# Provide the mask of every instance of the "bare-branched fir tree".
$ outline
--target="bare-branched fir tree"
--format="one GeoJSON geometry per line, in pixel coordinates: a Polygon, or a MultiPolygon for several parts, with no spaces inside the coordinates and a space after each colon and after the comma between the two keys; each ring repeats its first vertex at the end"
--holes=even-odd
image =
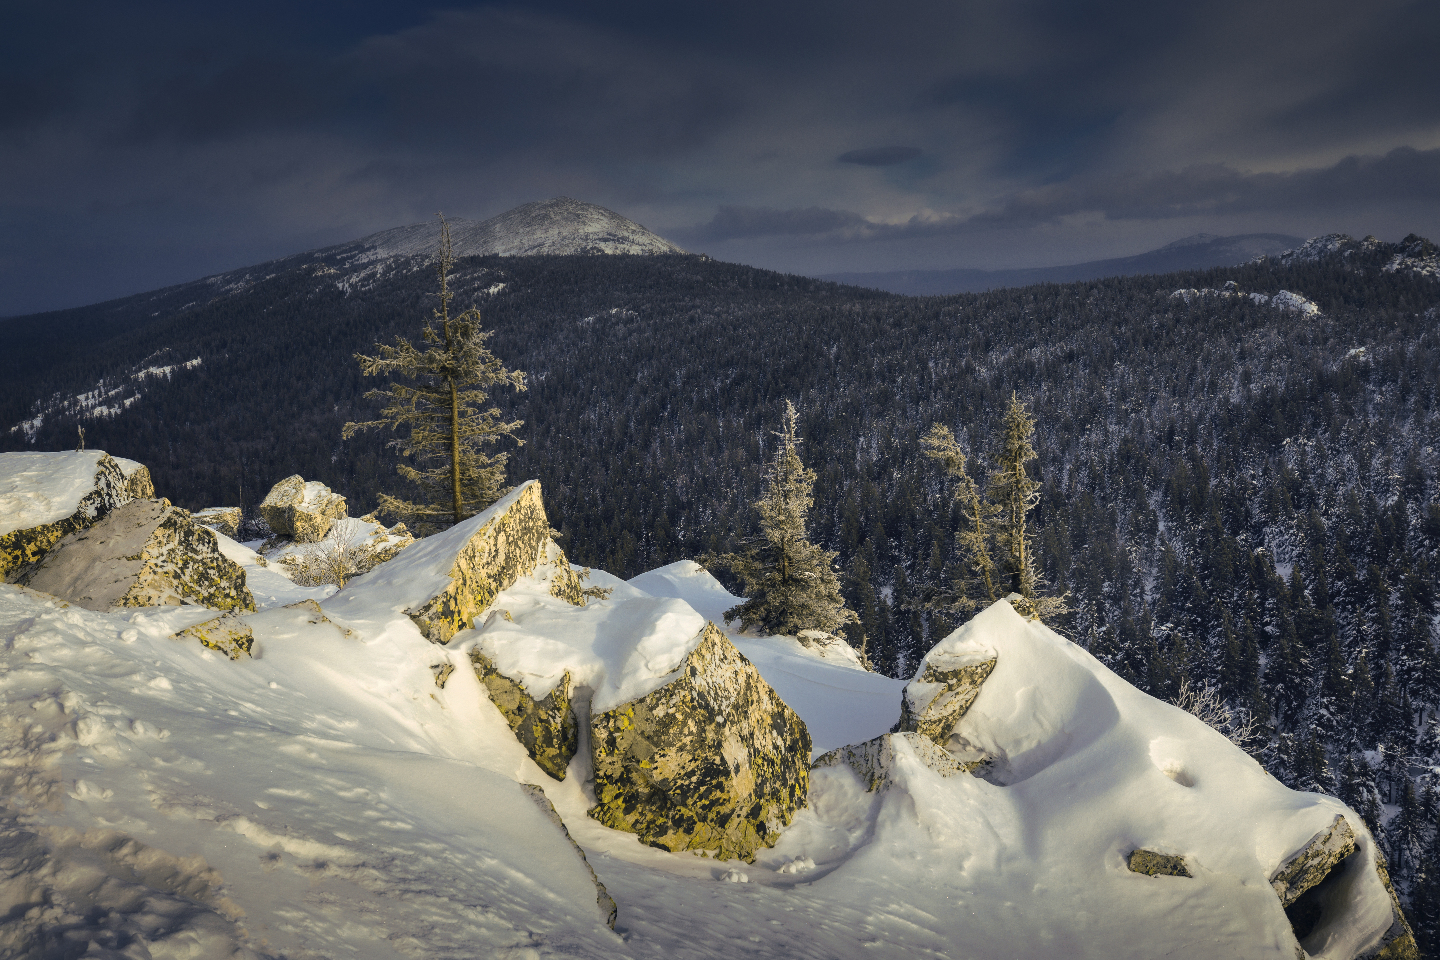
{"type": "Polygon", "coordinates": [[[858,616],[845,606],[834,564],[837,554],[811,543],[806,532],[806,517],[813,503],[814,471],[805,467],[798,454],[797,411],[787,400],[778,449],[768,471],[765,491],[754,507],[759,516],[760,536],[752,547],[740,553],[706,557],[707,565],[730,568],[739,578],[749,599],[725,612],[726,619],[739,618],[743,628],[757,627],[771,634],[794,635],[809,628],[835,634],[847,624],[858,622],[858,616]]]}
{"type": "Polygon", "coordinates": [[[938,461],[956,484],[956,496],[963,517],[962,528],[957,534],[958,568],[949,587],[936,592],[929,604],[932,609],[965,614],[1009,594],[1019,595],[1013,602],[1019,612],[1035,619],[1054,618],[1068,609],[1065,596],[1043,596],[1044,581],[1037,568],[1028,516],[1040,501],[1040,483],[1029,475],[1028,464],[1037,457],[1032,441],[1036,422],[1013,392],[1002,422],[1002,434],[983,499],[968,471],[966,456],[949,428],[936,423],[922,441],[926,456],[938,461]]]}
{"type": "Polygon", "coordinates": [[[399,336],[393,345],[376,344],[378,356],[355,355],[365,376],[388,375],[399,378],[384,389],[371,390],[365,397],[387,400],[379,420],[344,425],[344,439],[361,430],[384,427],[408,430],[408,437],[394,439],[390,445],[415,463],[400,461],[396,471],[419,488],[414,501],[380,494],[380,511],[402,518],[423,532],[445,529],[479,512],[508,492],[504,484],[508,452],[487,453],[485,449],[505,436],[523,444],[515,435],[523,420],[506,421],[498,407],[485,407],[491,390],[504,385],[523,391],[526,385],[524,372],[509,370],[485,345],[494,332],[482,329],[479,311],[473,307],[451,318],[448,278],[454,262],[448,226],[442,215],[438,262],[439,304],[423,332],[424,350],[399,336]]]}

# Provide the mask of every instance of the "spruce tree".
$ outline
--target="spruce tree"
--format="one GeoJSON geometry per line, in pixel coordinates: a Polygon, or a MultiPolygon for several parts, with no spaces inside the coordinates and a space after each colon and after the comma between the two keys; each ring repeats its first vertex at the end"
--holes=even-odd
{"type": "Polygon", "coordinates": [[[395,439],[390,445],[418,465],[400,461],[397,472],[420,489],[415,501],[379,494],[380,510],[416,524],[423,533],[446,528],[473,515],[503,496],[507,452],[486,454],[485,447],[507,437],[523,443],[514,436],[524,421],[506,421],[498,408],[481,409],[496,386],[510,386],[521,392],[526,388],[524,372],[510,370],[485,346],[493,331],[482,330],[479,310],[473,307],[451,318],[448,277],[454,262],[448,226],[442,215],[440,247],[436,265],[439,282],[439,304],[423,331],[425,350],[398,336],[394,345],[376,344],[378,356],[355,355],[365,376],[392,375],[407,380],[368,392],[366,398],[388,400],[377,421],[345,424],[342,435],[346,440],[359,431],[381,427],[408,430],[408,437],[395,439]]]}
{"type": "Polygon", "coordinates": [[[968,472],[966,455],[949,427],[936,423],[922,440],[925,455],[938,462],[956,485],[954,503],[963,518],[962,525],[955,538],[959,566],[950,588],[937,599],[945,609],[965,613],[998,600],[997,569],[990,552],[994,535],[993,524],[998,508],[981,497],[978,486],[968,472]]]}
{"type": "Polygon", "coordinates": [[[739,618],[743,628],[758,628],[773,634],[794,635],[809,628],[834,634],[860,618],[843,601],[834,565],[837,553],[820,548],[808,539],[805,520],[813,502],[814,471],[805,467],[798,454],[797,413],[792,403],[787,401],[777,450],[768,470],[765,491],[753,507],[759,516],[760,538],[745,552],[705,557],[706,566],[727,567],[738,576],[749,599],[725,612],[726,619],[739,618]]]}

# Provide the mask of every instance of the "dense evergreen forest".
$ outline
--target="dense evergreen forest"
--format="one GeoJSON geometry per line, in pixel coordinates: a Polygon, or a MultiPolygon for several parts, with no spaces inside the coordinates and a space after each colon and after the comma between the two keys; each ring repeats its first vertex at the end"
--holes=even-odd
{"type": "MultiPolygon", "coordinates": [[[[529,376],[529,391],[495,398],[525,424],[509,478],[540,478],[553,521],[573,559],[626,576],[678,559],[727,550],[755,529],[752,509],[787,398],[800,410],[801,457],[818,472],[811,534],[839,554],[844,589],[876,669],[902,677],[952,624],[922,612],[915,600],[954,563],[955,508],[943,474],[923,456],[919,439],[935,421],[952,426],[978,471],[988,461],[1006,400],[1015,390],[1036,416],[1042,502],[1033,516],[1044,574],[1072,608],[1055,626],[1145,691],[1172,699],[1183,682],[1214,685],[1234,713],[1249,712],[1260,727],[1247,749],[1286,784],[1336,794],[1362,813],[1383,843],[1425,950],[1440,956],[1440,371],[1440,280],[1419,270],[1384,270],[1399,247],[1357,243],[1314,258],[1271,259],[1217,271],[1031,287],[952,297],[906,298],[685,256],[464,259],[453,276],[459,306],[475,302],[496,332],[491,349],[529,376]],[[1242,293],[1297,292],[1321,308],[1311,315],[1240,295],[1171,296],[1178,288],[1218,289],[1228,280],[1242,293]]],[[[119,414],[85,419],[88,445],[148,463],[160,493],[189,508],[240,503],[250,512],[274,482],[294,472],[330,484],[364,513],[382,489],[401,494],[383,436],[340,441],[341,424],[373,415],[353,354],[400,333],[414,339],[433,308],[433,273],[422,259],[353,264],[306,255],[142,298],[0,323],[12,344],[0,396],[4,428],[34,416],[36,399],[118,390],[142,395],[119,414]],[[135,371],[195,359],[202,364],[134,381],[135,371]]],[[[55,407],[33,435],[0,432],[0,450],[73,448],[76,413],[55,407]]]]}

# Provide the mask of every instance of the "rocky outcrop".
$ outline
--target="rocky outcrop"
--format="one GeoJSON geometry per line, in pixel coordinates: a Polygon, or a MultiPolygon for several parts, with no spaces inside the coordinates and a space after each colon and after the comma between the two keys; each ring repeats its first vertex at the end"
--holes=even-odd
{"type": "Polygon", "coordinates": [[[882,791],[894,782],[896,750],[906,750],[927,767],[945,778],[967,772],[978,764],[957,761],[928,738],[913,732],[885,734],[866,742],[845,746],[829,752],[816,759],[812,765],[812,769],[844,765],[850,767],[866,786],[868,792],[882,791]]]}
{"type": "MultiPolygon", "coordinates": [[[[1354,861],[1358,848],[1356,836],[1343,815],[1336,815],[1329,826],[1318,833],[1296,853],[1279,866],[1271,876],[1270,882],[1285,909],[1297,939],[1303,942],[1323,921],[1328,901],[1327,890],[1345,883],[1343,875],[1349,870],[1366,868],[1354,861]]],[[[1413,934],[1402,912],[1382,855],[1377,849],[1374,867],[1390,899],[1393,919],[1379,943],[1355,960],[1413,960],[1419,956],[1413,934]]]]}
{"type": "Polygon", "coordinates": [[[1127,861],[1128,869],[1132,872],[1154,877],[1164,876],[1189,878],[1193,877],[1184,858],[1177,855],[1171,855],[1149,850],[1137,849],[1131,853],[1127,861]]]}
{"type": "Polygon", "coordinates": [[[114,457],[126,481],[126,490],[130,499],[153,499],[157,496],[150,472],[144,464],[126,458],[114,457]]]}
{"type": "Polygon", "coordinates": [[[294,475],[275,484],[259,507],[263,518],[277,536],[303,543],[317,542],[323,538],[335,522],[347,516],[345,498],[334,493],[325,485],[317,481],[306,482],[300,475],[294,475]]]}
{"type": "Polygon", "coordinates": [[[572,837],[555,807],[541,788],[535,785],[521,783],[520,787],[541,809],[550,821],[557,826],[580,858],[595,885],[597,893],[597,904],[605,923],[613,930],[618,916],[618,906],[589,863],[584,851],[572,837]]]}
{"type": "Polygon", "coordinates": [[[137,500],[119,506],[89,528],[66,535],[22,579],[23,584],[93,610],[104,611],[114,607],[197,604],[221,610],[254,610],[254,602],[241,567],[221,554],[212,531],[193,522],[187,511],[174,507],[166,500],[137,500]]]}
{"type": "Polygon", "coordinates": [[[932,656],[925,661],[918,676],[906,687],[903,695],[901,716],[895,730],[916,732],[943,747],[947,744],[956,725],[964,716],[979,694],[983,684],[995,667],[998,659],[992,658],[978,661],[932,656]]]}
{"type": "Polygon", "coordinates": [[[130,499],[129,483],[116,460],[101,451],[79,451],[71,453],[0,453],[0,576],[7,582],[19,582],[63,537],[88,527],[130,499]]]}
{"type": "MultiPolygon", "coordinates": [[[[430,641],[445,644],[460,630],[470,626],[473,619],[487,609],[499,592],[514,584],[518,578],[533,573],[543,557],[551,529],[542,502],[540,485],[533,481],[518,488],[482,514],[422,543],[429,547],[455,550],[447,572],[448,582],[428,598],[405,611],[430,641]],[[466,535],[461,541],[457,533],[466,535]]],[[[404,554],[391,563],[401,563],[410,558],[404,554]]]]}
{"type": "Polygon", "coordinates": [[[589,815],[606,826],[637,834],[643,842],[668,850],[709,850],[722,859],[737,857],[752,861],[757,848],[774,844],[781,830],[806,801],[811,738],[800,718],[775,694],[752,665],[713,623],[707,623],[699,644],[685,657],[672,681],[637,700],[591,717],[591,735],[597,803],[589,815]]]}
{"type": "Polygon", "coordinates": [[[191,639],[199,641],[201,645],[221,653],[234,662],[242,656],[251,656],[254,642],[253,628],[240,617],[228,614],[189,627],[172,635],[173,639],[182,640],[191,639]]]}
{"type": "Polygon", "coordinates": [[[237,507],[211,507],[193,513],[192,517],[196,523],[207,527],[233,539],[238,536],[241,519],[241,509],[237,507]]]}
{"type": "Polygon", "coordinates": [[[520,742],[539,767],[555,780],[564,780],[568,766],[576,751],[578,743],[578,727],[571,705],[572,694],[570,673],[566,672],[552,691],[538,701],[530,696],[519,681],[501,674],[490,659],[477,649],[471,649],[470,656],[476,676],[485,687],[491,700],[500,711],[520,742]]]}

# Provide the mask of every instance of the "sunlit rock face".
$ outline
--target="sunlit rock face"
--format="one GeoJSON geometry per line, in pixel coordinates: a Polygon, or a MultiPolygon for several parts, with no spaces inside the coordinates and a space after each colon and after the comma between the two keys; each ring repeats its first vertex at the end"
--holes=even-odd
{"type": "Polygon", "coordinates": [[[221,554],[214,532],[193,522],[188,512],[162,500],[135,500],[118,507],[87,528],[64,536],[20,581],[28,586],[92,610],[103,611],[115,607],[196,604],[221,610],[254,610],[254,602],[241,567],[221,554]]]}
{"type": "Polygon", "coordinates": [[[641,698],[591,717],[591,737],[597,803],[589,815],[607,826],[636,833],[643,842],[669,850],[709,850],[719,857],[752,860],[758,848],[772,845],[806,799],[811,738],[804,725],[719,629],[707,622],[700,644],[684,658],[676,679],[641,698]]]}
{"type": "Polygon", "coordinates": [[[132,497],[130,483],[117,460],[99,450],[55,453],[0,453],[0,575],[8,582],[16,582],[66,535],[86,528],[132,497]]]}
{"type": "Polygon", "coordinates": [[[326,485],[317,481],[306,482],[300,475],[293,475],[274,485],[260,506],[260,513],[275,535],[301,543],[315,542],[323,538],[336,521],[345,518],[347,514],[345,498],[332,492],[326,485]]]}
{"type": "Polygon", "coordinates": [[[550,692],[538,700],[531,696],[520,681],[506,676],[479,649],[472,649],[469,654],[476,676],[485,687],[491,701],[500,711],[516,736],[539,767],[555,780],[564,780],[568,766],[576,751],[578,742],[578,727],[571,703],[572,695],[570,674],[566,672],[550,692]]]}
{"type": "Polygon", "coordinates": [[[237,538],[241,519],[241,509],[237,507],[212,507],[194,512],[192,516],[196,523],[208,527],[229,537],[237,538]]]}

